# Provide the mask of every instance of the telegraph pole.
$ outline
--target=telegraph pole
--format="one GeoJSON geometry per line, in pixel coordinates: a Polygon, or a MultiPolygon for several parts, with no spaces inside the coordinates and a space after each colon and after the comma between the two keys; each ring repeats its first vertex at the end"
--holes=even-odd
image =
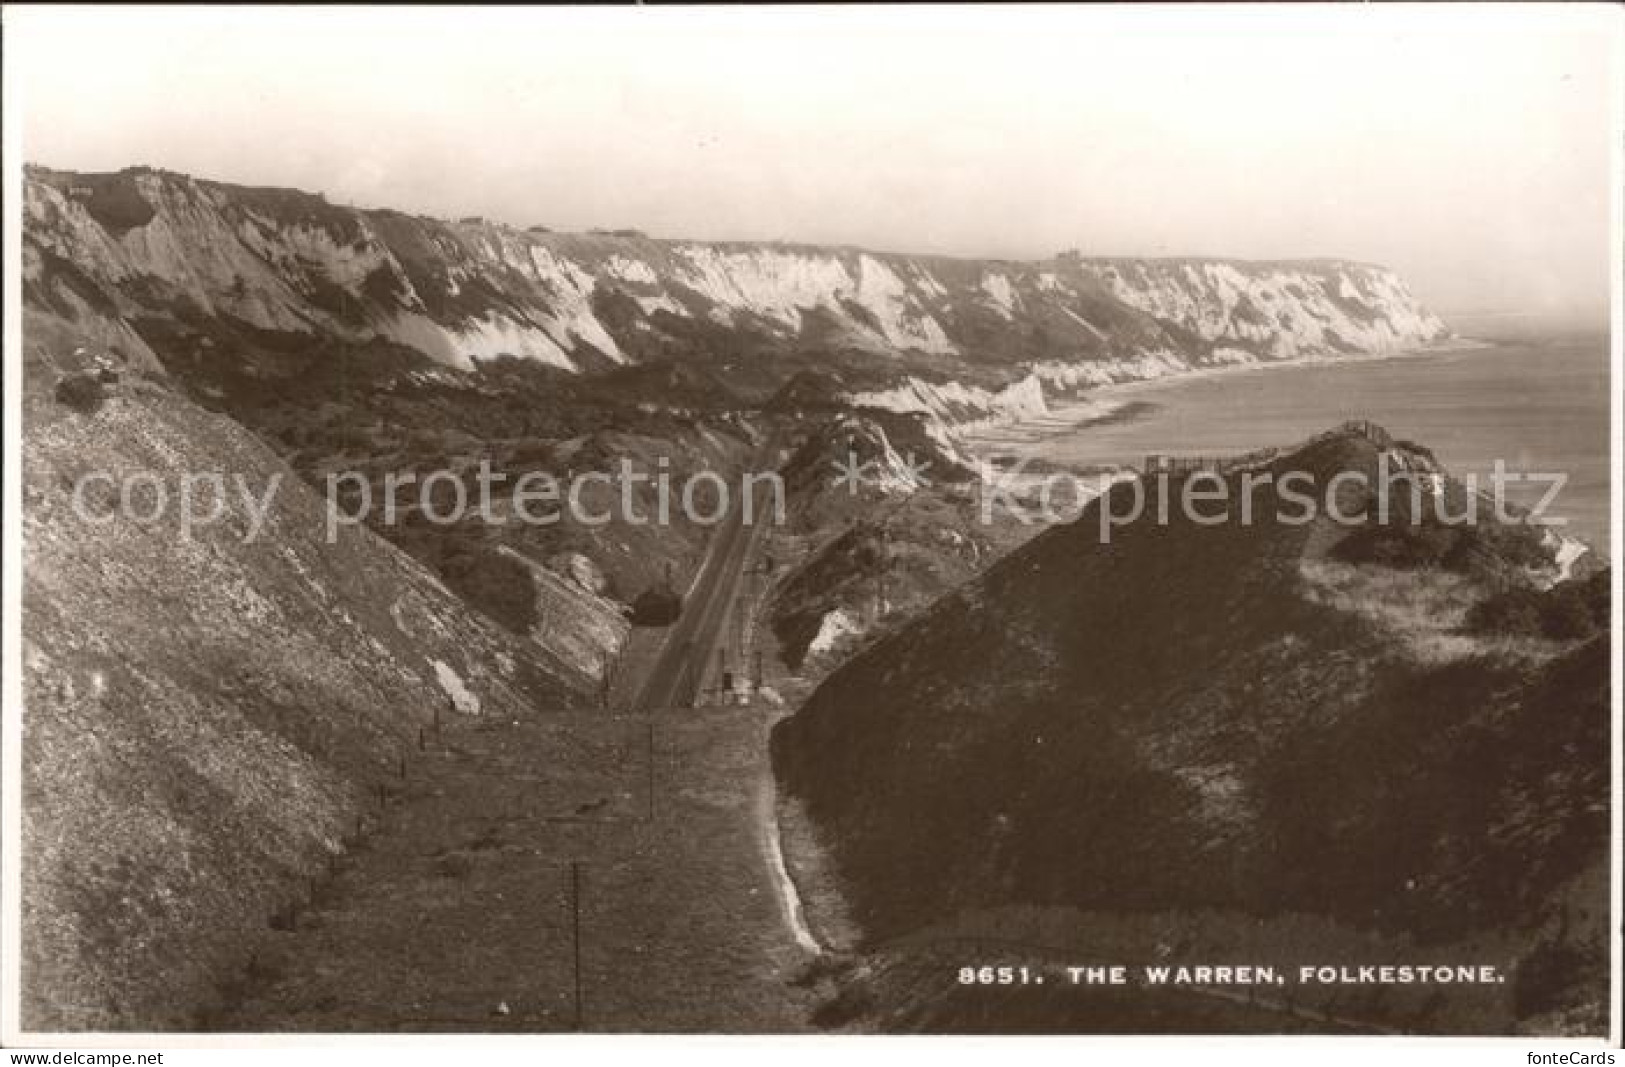
{"type": "Polygon", "coordinates": [[[581,962],[581,936],[580,921],[581,883],[581,863],[573,860],[570,865],[571,891],[573,982],[573,1030],[578,1032],[582,1030],[583,1022],[583,1008],[581,962]]]}
{"type": "Polygon", "coordinates": [[[877,623],[886,614],[887,606],[887,571],[889,567],[889,529],[883,524],[879,531],[879,551],[880,557],[877,575],[877,592],[876,619],[877,623]]]}

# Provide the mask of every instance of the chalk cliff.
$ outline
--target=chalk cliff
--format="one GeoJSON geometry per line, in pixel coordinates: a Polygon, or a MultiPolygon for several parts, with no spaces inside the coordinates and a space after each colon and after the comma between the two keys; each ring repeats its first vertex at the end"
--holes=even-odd
{"type": "Polygon", "coordinates": [[[30,303],[73,317],[88,310],[114,332],[173,315],[224,319],[269,333],[390,341],[460,369],[506,354],[577,372],[717,350],[761,359],[807,349],[873,355],[878,362],[949,374],[982,367],[1009,384],[1036,369],[1049,384],[1073,384],[1166,372],[1195,364],[1301,356],[1388,353],[1436,341],[1450,332],[1394,274],[1380,267],[1330,260],[1287,262],[1092,259],[1073,253],[1027,262],[884,253],[847,248],[651,239],[632,231],[562,234],[471,219],[454,222],[341,206],[306,192],[234,186],[141,167],[107,174],[77,174],[34,167],[25,181],[25,292],[30,303]]]}

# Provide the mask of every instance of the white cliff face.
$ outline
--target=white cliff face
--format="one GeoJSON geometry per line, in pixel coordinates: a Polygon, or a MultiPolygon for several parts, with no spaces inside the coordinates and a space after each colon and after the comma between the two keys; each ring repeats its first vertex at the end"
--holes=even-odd
{"type": "Polygon", "coordinates": [[[817,308],[841,318],[852,318],[851,304],[861,310],[852,327],[896,349],[943,353],[957,351],[940,324],[920,307],[918,291],[879,259],[867,254],[857,255],[855,265],[839,254],[759,249],[740,251],[703,245],[683,245],[674,250],[685,264],[679,279],[734,315],[746,313],[767,319],[799,333],[806,313],[817,308]]]}
{"type": "MultiPolygon", "coordinates": [[[[804,343],[887,356],[943,357],[1030,371],[1051,384],[1092,384],[1210,364],[1314,355],[1383,354],[1423,345],[1449,334],[1394,274],[1378,267],[1328,261],[1256,264],[1202,260],[1090,260],[1071,255],[1040,263],[976,262],[798,246],[664,242],[630,234],[563,235],[520,230],[476,219],[456,223],[339,206],[296,191],[240,188],[147,170],[83,176],[30,169],[23,199],[30,297],[64,313],[101,295],[113,320],[172,314],[181,306],[262,329],[352,339],[387,338],[465,371],[497,356],[517,356],[576,372],[694,348],[694,341],[720,329],[790,347],[804,343]]],[[[906,405],[986,405],[987,399],[921,394],[906,405]]],[[[1034,393],[999,402],[1031,405],[1034,393]]]]}
{"type": "Polygon", "coordinates": [[[701,245],[684,245],[674,250],[686,266],[682,276],[695,290],[728,310],[756,315],[795,330],[801,329],[803,312],[827,304],[839,293],[855,291],[856,282],[840,259],[763,249],[736,251],[701,245]]]}
{"type": "Polygon", "coordinates": [[[895,388],[850,394],[845,398],[851,406],[883,409],[897,413],[926,415],[963,431],[1042,416],[1049,413],[1038,374],[1030,375],[1000,390],[988,390],[955,382],[932,383],[910,376],[895,388]]]}
{"type": "Polygon", "coordinates": [[[1448,327],[1420,304],[1396,275],[1381,268],[1352,264],[1255,267],[1245,270],[1230,262],[1140,262],[1085,263],[1084,269],[1094,274],[1118,299],[1145,312],[1187,328],[1208,341],[1249,343],[1277,359],[1319,352],[1390,353],[1448,336],[1448,327]]]}
{"type": "MultiPolygon", "coordinates": [[[[856,454],[869,457],[864,479],[866,486],[887,495],[910,495],[932,481],[931,457],[901,453],[883,427],[875,423],[847,417],[837,428],[845,433],[856,454]]],[[[948,458],[958,461],[957,453],[948,458]]]]}
{"type": "Polygon", "coordinates": [[[1530,577],[1538,588],[1547,589],[1560,582],[1568,580],[1574,576],[1574,569],[1586,555],[1592,552],[1591,546],[1583,540],[1566,537],[1548,528],[1543,531],[1542,544],[1551,554],[1552,566],[1543,570],[1534,570],[1529,572],[1530,577]]]}
{"type": "Polygon", "coordinates": [[[1017,296],[1007,275],[996,273],[988,273],[983,276],[981,283],[982,291],[997,313],[1007,320],[1013,320],[1015,316],[1017,296]]]}
{"type": "Polygon", "coordinates": [[[859,284],[855,302],[867,311],[886,340],[895,347],[937,353],[952,353],[958,350],[937,320],[921,308],[918,295],[890,268],[872,256],[864,255],[859,258],[859,284]]]}
{"type": "Polygon", "coordinates": [[[496,315],[488,319],[474,319],[461,326],[439,324],[420,312],[404,312],[380,326],[380,331],[391,339],[414,348],[445,364],[465,370],[473,370],[480,359],[492,359],[506,355],[530,359],[572,371],[578,369],[568,351],[555,340],[552,331],[521,324],[506,316],[496,315]]]}
{"type": "Polygon", "coordinates": [[[850,637],[861,637],[864,631],[861,621],[852,614],[842,609],[837,608],[826,612],[821,619],[818,631],[812,639],[807,648],[808,655],[826,654],[834,650],[841,641],[850,637]]]}
{"type": "MultiPolygon", "coordinates": [[[[506,355],[533,359],[572,371],[580,369],[575,355],[583,344],[615,363],[627,362],[618,344],[595,315],[590,305],[598,281],[578,264],[534,243],[528,234],[481,224],[464,246],[478,257],[473,264],[455,263],[448,277],[450,290],[457,295],[488,271],[517,276],[536,299],[534,308],[492,309],[489,313],[459,321],[438,321],[425,311],[409,306],[381,325],[386,335],[454,365],[471,368],[475,361],[506,355]]],[[[640,264],[624,260],[617,264],[623,272],[637,275],[640,264]]]]}
{"type": "MultiPolygon", "coordinates": [[[[919,417],[919,425],[946,462],[965,470],[975,470],[975,461],[961,435],[1043,416],[1049,413],[1042,380],[1035,374],[1030,375],[1001,389],[989,390],[952,381],[930,383],[912,375],[891,389],[849,393],[842,399],[852,407],[882,410],[919,417]]],[[[880,437],[880,479],[886,491],[912,491],[917,487],[912,473],[885,438],[884,430],[875,428],[880,437]]]]}
{"type": "Polygon", "coordinates": [[[339,330],[330,317],[309,306],[306,296],[295,288],[295,281],[277,269],[275,256],[268,256],[263,236],[247,223],[248,242],[222,217],[204,188],[137,179],[136,189],[156,210],[151,221],[120,234],[101,227],[82,204],[45,183],[25,183],[25,227],[31,238],[115,294],[128,284],[146,279],[165,283],[174,298],[184,298],[209,314],[227,313],[263,329],[307,330],[316,324],[339,330]]]}
{"type": "Polygon", "coordinates": [[[1190,363],[1178,353],[1166,349],[1142,353],[1131,357],[1084,362],[1049,361],[1033,365],[1033,374],[1042,381],[1058,388],[1101,386],[1124,382],[1149,380],[1187,372],[1191,369],[1190,363]]]}

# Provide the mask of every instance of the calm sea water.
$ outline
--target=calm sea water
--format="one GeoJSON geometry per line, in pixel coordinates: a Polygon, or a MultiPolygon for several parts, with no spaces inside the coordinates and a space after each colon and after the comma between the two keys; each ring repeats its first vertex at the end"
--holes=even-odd
{"type": "MultiPolygon", "coordinates": [[[[1488,474],[1498,457],[1513,471],[1562,472],[1569,480],[1548,513],[1569,520],[1562,532],[1578,534],[1606,552],[1609,526],[1609,363],[1605,338],[1508,344],[1492,348],[1368,362],[1270,368],[1224,376],[1175,379],[1126,386],[1110,395],[1155,405],[1134,420],[1083,427],[1045,440],[1035,452],[1071,464],[1139,464],[1147,454],[1224,455],[1272,444],[1289,444],[1350,418],[1370,418],[1399,436],[1430,446],[1451,472],[1488,474]]],[[[1507,494],[1519,503],[1534,505],[1544,490],[1513,485],[1507,494]]]]}

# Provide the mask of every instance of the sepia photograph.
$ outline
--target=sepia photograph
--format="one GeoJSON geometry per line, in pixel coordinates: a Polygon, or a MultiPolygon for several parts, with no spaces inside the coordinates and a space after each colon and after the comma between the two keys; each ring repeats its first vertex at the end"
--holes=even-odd
{"type": "Polygon", "coordinates": [[[733,7],[5,6],[4,22],[5,441],[0,1042],[11,1064],[135,1066],[386,1054],[410,1067],[488,1053],[500,1064],[618,1049],[709,1066],[723,1056],[894,1059],[912,1035],[947,1063],[1099,1051],[1243,1063],[1335,1056],[1611,1065],[1620,1036],[1621,157],[1625,136],[1625,16],[1615,4],[1200,4],[733,7]]]}

